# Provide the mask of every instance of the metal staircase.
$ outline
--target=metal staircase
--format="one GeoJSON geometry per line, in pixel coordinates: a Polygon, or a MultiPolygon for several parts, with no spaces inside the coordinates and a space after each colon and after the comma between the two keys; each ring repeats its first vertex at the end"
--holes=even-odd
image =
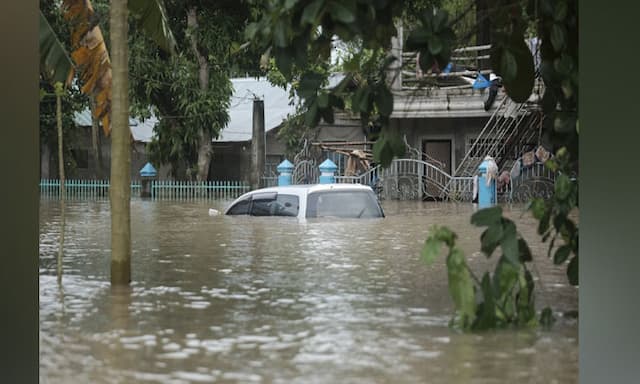
{"type": "MultiPolygon", "coordinates": [[[[500,170],[510,167],[510,163],[519,156],[522,149],[527,145],[538,141],[539,128],[542,121],[542,114],[535,104],[526,103],[515,103],[509,98],[505,96],[500,103],[453,173],[454,177],[472,177],[485,156],[493,156],[500,170]]],[[[447,198],[452,190],[451,181],[442,191],[441,198],[447,198]]]]}
{"type": "Polygon", "coordinates": [[[518,104],[513,102],[508,97],[504,97],[480,133],[466,153],[464,157],[457,167],[454,173],[455,176],[471,176],[476,172],[477,168],[485,156],[492,156],[496,161],[505,155],[506,144],[514,135],[522,123],[527,120],[527,111],[524,104],[518,104]]]}

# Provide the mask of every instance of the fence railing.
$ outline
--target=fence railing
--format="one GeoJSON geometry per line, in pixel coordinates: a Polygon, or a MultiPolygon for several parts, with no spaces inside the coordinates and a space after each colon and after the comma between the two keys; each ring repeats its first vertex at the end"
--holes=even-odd
{"type": "Polygon", "coordinates": [[[153,181],[151,185],[151,197],[157,199],[185,200],[204,199],[233,199],[250,190],[250,186],[240,181],[210,181],[202,182],[180,181],[172,181],[153,181]]]}
{"type": "MultiPolygon", "coordinates": [[[[151,199],[183,200],[210,199],[233,199],[250,190],[250,185],[240,181],[214,181],[198,182],[163,180],[152,180],[150,185],[151,199]]],[[[110,184],[109,180],[65,180],[65,197],[71,199],[95,199],[108,198],[110,184]]],[[[42,179],[40,183],[40,194],[44,197],[60,198],[60,181],[56,179],[42,179]]],[[[139,197],[142,188],[141,181],[136,180],[131,183],[131,197],[139,197]]]]}

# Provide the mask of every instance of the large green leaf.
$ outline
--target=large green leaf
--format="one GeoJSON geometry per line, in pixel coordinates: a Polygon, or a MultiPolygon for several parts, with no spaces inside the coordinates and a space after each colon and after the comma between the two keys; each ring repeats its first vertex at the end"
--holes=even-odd
{"type": "Polygon", "coordinates": [[[490,257],[499,244],[503,236],[503,227],[499,222],[490,226],[482,233],[481,238],[481,251],[488,257],[490,257]]]}
{"type": "Polygon", "coordinates": [[[507,93],[512,100],[518,103],[524,103],[530,96],[533,89],[535,78],[535,69],[532,55],[526,44],[524,41],[518,41],[512,52],[516,62],[517,71],[515,76],[512,80],[504,79],[504,85],[507,93]]]}
{"type": "Polygon", "coordinates": [[[355,18],[355,15],[352,10],[345,6],[339,2],[333,2],[330,7],[331,15],[334,20],[347,24],[354,22],[355,18]]]}
{"type": "Polygon", "coordinates": [[[162,0],[128,0],[128,8],[131,14],[137,21],[142,30],[163,50],[170,53],[175,53],[177,46],[175,38],[170,28],[166,9],[162,0]]]}
{"type": "Polygon", "coordinates": [[[55,33],[46,19],[42,12],[40,12],[39,40],[40,54],[41,71],[48,80],[52,83],[59,82],[65,84],[70,77],[74,67],[72,61],[61,42],[58,39],[55,33]]]}
{"type": "Polygon", "coordinates": [[[301,17],[301,25],[308,24],[315,24],[321,9],[324,4],[324,0],[316,0],[306,6],[301,17]]]}
{"type": "Polygon", "coordinates": [[[502,215],[502,208],[499,206],[492,207],[479,210],[471,216],[471,223],[477,226],[489,226],[495,223],[500,222],[502,215]]]}
{"type": "Polygon", "coordinates": [[[390,91],[385,84],[381,84],[378,88],[375,97],[375,101],[379,112],[381,116],[389,117],[393,110],[393,95],[390,91]]]}
{"type": "Polygon", "coordinates": [[[504,256],[515,265],[520,265],[520,256],[518,244],[516,225],[510,220],[505,220],[503,227],[503,236],[500,243],[504,256]]]}
{"type": "Polygon", "coordinates": [[[463,323],[463,327],[470,325],[475,317],[476,305],[472,279],[470,274],[467,268],[463,253],[458,248],[453,248],[447,258],[448,280],[450,293],[456,308],[462,317],[463,323]]]}
{"type": "Polygon", "coordinates": [[[557,249],[554,255],[554,264],[558,265],[564,263],[568,258],[570,254],[571,250],[571,246],[569,245],[563,245],[557,249]]]}
{"type": "Polygon", "coordinates": [[[426,240],[421,252],[422,259],[428,264],[432,263],[435,259],[440,253],[442,245],[442,241],[438,239],[435,235],[430,235],[426,240]]]}
{"type": "Polygon", "coordinates": [[[426,29],[421,27],[418,27],[410,33],[407,39],[406,44],[406,49],[409,51],[421,50],[425,48],[432,33],[426,29]]]}
{"type": "Polygon", "coordinates": [[[497,323],[496,312],[496,308],[491,280],[488,272],[486,272],[483,277],[481,283],[482,296],[484,300],[480,306],[478,306],[478,316],[474,325],[474,329],[481,330],[496,328],[497,323]]]}

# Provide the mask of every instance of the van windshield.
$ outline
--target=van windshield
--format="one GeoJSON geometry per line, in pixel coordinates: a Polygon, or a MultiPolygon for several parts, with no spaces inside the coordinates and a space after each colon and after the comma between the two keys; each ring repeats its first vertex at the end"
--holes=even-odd
{"type": "Polygon", "coordinates": [[[385,217],[374,193],[370,191],[322,191],[310,193],[307,199],[306,218],[327,217],[354,218],[370,218],[385,217]]]}

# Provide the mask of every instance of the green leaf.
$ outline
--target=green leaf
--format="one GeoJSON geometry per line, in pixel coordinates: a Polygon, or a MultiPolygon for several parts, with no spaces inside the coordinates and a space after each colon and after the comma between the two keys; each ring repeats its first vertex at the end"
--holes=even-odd
{"type": "Polygon", "coordinates": [[[333,110],[330,106],[326,108],[320,109],[320,113],[324,121],[329,124],[333,124],[334,122],[334,115],[333,110]]]}
{"type": "Polygon", "coordinates": [[[529,262],[533,260],[531,251],[526,241],[522,238],[521,237],[518,241],[519,257],[520,262],[524,263],[525,262],[529,262]]]}
{"type": "Polygon", "coordinates": [[[442,242],[436,236],[432,235],[427,238],[423,247],[421,251],[421,256],[425,263],[430,264],[435,260],[435,258],[439,256],[442,246],[442,242]]]}
{"type": "Polygon", "coordinates": [[[568,6],[566,1],[558,1],[555,6],[554,16],[554,20],[558,22],[562,22],[566,18],[568,11],[568,6]]]}
{"type": "Polygon", "coordinates": [[[515,265],[519,265],[520,263],[518,243],[516,226],[513,222],[509,220],[505,220],[503,227],[503,235],[500,243],[504,256],[515,265]]]}
{"type": "Polygon", "coordinates": [[[574,69],[574,61],[571,56],[563,52],[560,57],[555,59],[553,63],[554,64],[554,68],[560,75],[567,76],[571,74],[574,69]]]}
{"type": "Polygon", "coordinates": [[[571,248],[570,245],[563,245],[557,249],[554,255],[554,264],[559,265],[564,263],[568,258],[571,252],[571,248]]]}
{"type": "Polygon", "coordinates": [[[398,132],[393,132],[388,136],[389,140],[389,141],[393,154],[394,157],[400,157],[404,156],[406,148],[406,146],[402,138],[398,132]]]}
{"type": "Polygon", "coordinates": [[[503,236],[503,226],[499,223],[495,223],[487,228],[481,235],[481,251],[488,257],[490,257],[499,244],[503,236]]]}
{"type": "Polygon", "coordinates": [[[287,80],[291,80],[292,62],[292,56],[287,50],[280,48],[275,47],[274,52],[274,56],[278,69],[287,80]]]}
{"type": "Polygon", "coordinates": [[[571,260],[567,268],[567,274],[570,284],[575,286],[579,285],[579,274],[578,257],[576,254],[571,260]]]}
{"type": "Polygon", "coordinates": [[[442,41],[437,36],[433,35],[429,38],[428,44],[428,48],[432,55],[436,56],[437,55],[442,51],[443,45],[442,41]]]}
{"type": "Polygon", "coordinates": [[[438,32],[442,30],[447,26],[446,23],[448,19],[448,13],[444,10],[438,9],[433,17],[432,21],[432,29],[434,32],[438,32]]]}
{"type": "Polygon", "coordinates": [[[324,0],[316,0],[306,6],[301,17],[301,25],[308,24],[315,25],[317,21],[321,10],[324,5],[324,0]]]}
{"type": "Polygon", "coordinates": [[[566,174],[560,174],[556,180],[555,185],[555,195],[558,199],[563,200],[567,199],[571,191],[571,186],[572,188],[571,182],[569,178],[566,174]]]}
{"type": "Polygon", "coordinates": [[[316,103],[313,103],[310,108],[309,108],[305,114],[305,125],[309,127],[315,127],[317,124],[319,120],[319,114],[318,107],[316,103]]]}
{"type": "Polygon", "coordinates": [[[347,24],[351,23],[355,20],[355,16],[353,12],[348,8],[338,2],[331,2],[331,13],[333,20],[341,22],[347,24]]]}
{"type": "Polygon", "coordinates": [[[447,227],[441,226],[434,226],[431,228],[432,236],[440,241],[444,242],[450,248],[454,247],[457,235],[447,227]]]}
{"type": "Polygon", "coordinates": [[[245,38],[248,40],[253,40],[255,37],[260,28],[260,24],[256,22],[251,22],[253,23],[249,23],[245,29],[245,38]]]}
{"type": "Polygon", "coordinates": [[[362,112],[370,113],[371,111],[370,99],[371,91],[370,87],[363,87],[361,92],[361,97],[358,104],[358,110],[362,112]]]}
{"type": "Polygon", "coordinates": [[[547,208],[545,202],[542,198],[536,198],[532,200],[530,208],[535,219],[540,220],[543,218],[547,211],[547,208]]]}
{"type": "Polygon", "coordinates": [[[336,94],[331,93],[329,96],[329,104],[334,107],[343,110],[345,109],[345,103],[343,98],[335,95],[336,94]]]}
{"type": "Polygon", "coordinates": [[[544,214],[539,220],[538,226],[537,230],[539,235],[543,235],[549,229],[550,221],[550,217],[551,213],[550,210],[546,210],[544,214]]]}
{"type": "Polygon", "coordinates": [[[503,81],[510,82],[515,79],[518,70],[518,66],[514,54],[508,50],[504,50],[501,57],[500,64],[500,72],[502,75],[503,81]]]}
{"type": "Polygon", "coordinates": [[[132,16],[138,21],[138,25],[146,35],[150,38],[163,50],[174,55],[177,45],[176,40],[171,30],[169,22],[168,14],[162,1],[158,0],[128,0],[128,8],[132,16]]]}
{"type": "Polygon", "coordinates": [[[274,27],[274,31],[273,35],[275,46],[283,48],[288,46],[289,39],[288,38],[287,27],[283,21],[279,20],[274,27]]]}
{"type": "Polygon", "coordinates": [[[73,64],[63,45],[60,41],[52,28],[41,11],[40,12],[39,40],[41,72],[44,72],[44,77],[52,84],[58,82],[66,84],[73,70],[73,64]]]}
{"type": "Polygon", "coordinates": [[[447,258],[446,262],[448,273],[448,281],[450,294],[454,302],[455,307],[462,317],[463,321],[463,327],[469,327],[473,322],[476,310],[476,305],[473,284],[463,253],[457,248],[453,248],[447,258]]]}
{"type": "Polygon", "coordinates": [[[556,112],[556,117],[553,121],[553,128],[556,132],[563,133],[567,133],[574,132],[576,128],[576,117],[573,113],[567,112],[556,112]]]}
{"type": "Polygon", "coordinates": [[[419,65],[422,71],[426,73],[430,70],[433,65],[435,61],[435,59],[428,50],[425,49],[420,51],[419,60],[419,65]]]}
{"type": "Polygon", "coordinates": [[[412,31],[409,35],[406,42],[406,47],[407,51],[414,51],[423,50],[427,45],[428,41],[432,34],[431,32],[422,27],[418,27],[418,28],[412,31]]]}
{"type": "Polygon", "coordinates": [[[316,72],[305,72],[302,76],[299,83],[298,92],[303,98],[308,98],[316,94],[316,93],[321,86],[324,80],[324,76],[316,72]]]}
{"type": "Polygon", "coordinates": [[[285,0],[284,7],[285,10],[289,10],[293,8],[297,2],[299,0],[285,0]]]}
{"type": "Polygon", "coordinates": [[[327,108],[329,104],[329,94],[325,92],[322,92],[318,95],[317,99],[317,103],[319,108],[322,109],[327,108]]]}
{"type": "Polygon", "coordinates": [[[513,78],[504,78],[504,85],[507,93],[512,100],[518,103],[523,103],[529,98],[533,89],[535,78],[535,69],[532,55],[523,39],[513,42],[510,51],[506,51],[502,59],[512,53],[516,64],[516,71],[513,78]]]}
{"type": "Polygon", "coordinates": [[[481,282],[481,288],[484,301],[482,303],[477,309],[478,311],[478,316],[474,324],[473,328],[477,330],[483,330],[495,328],[497,324],[495,300],[494,301],[493,290],[490,277],[488,272],[485,272],[481,282]]]}
{"type": "Polygon", "coordinates": [[[555,23],[552,25],[550,38],[552,45],[556,52],[560,52],[565,47],[566,41],[566,32],[563,26],[559,24],[555,23]]]}
{"type": "Polygon", "coordinates": [[[519,278],[519,289],[518,294],[516,297],[516,304],[518,316],[518,324],[525,326],[532,326],[536,324],[535,311],[535,304],[533,298],[534,282],[531,274],[527,269],[522,269],[519,278]]]}
{"type": "Polygon", "coordinates": [[[504,304],[512,293],[513,286],[516,284],[519,275],[518,268],[511,263],[503,256],[499,259],[494,272],[494,280],[493,284],[496,296],[497,296],[498,300],[504,304]]]}
{"type": "Polygon", "coordinates": [[[378,108],[378,111],[381,116],[389,117],[393,110],[393,95],[390,91],[385,84],[381,84],[381,85],[375,95],[375,101],[378,108]]]}
{"type": "Polygon", "coordinates": [[[471,217],[471,223],[477,226],[490,226],[501,221],[502,215],[502,208],[499,206],[493,206],[493,207],[481,209],[474,213],[471,217]]]}

